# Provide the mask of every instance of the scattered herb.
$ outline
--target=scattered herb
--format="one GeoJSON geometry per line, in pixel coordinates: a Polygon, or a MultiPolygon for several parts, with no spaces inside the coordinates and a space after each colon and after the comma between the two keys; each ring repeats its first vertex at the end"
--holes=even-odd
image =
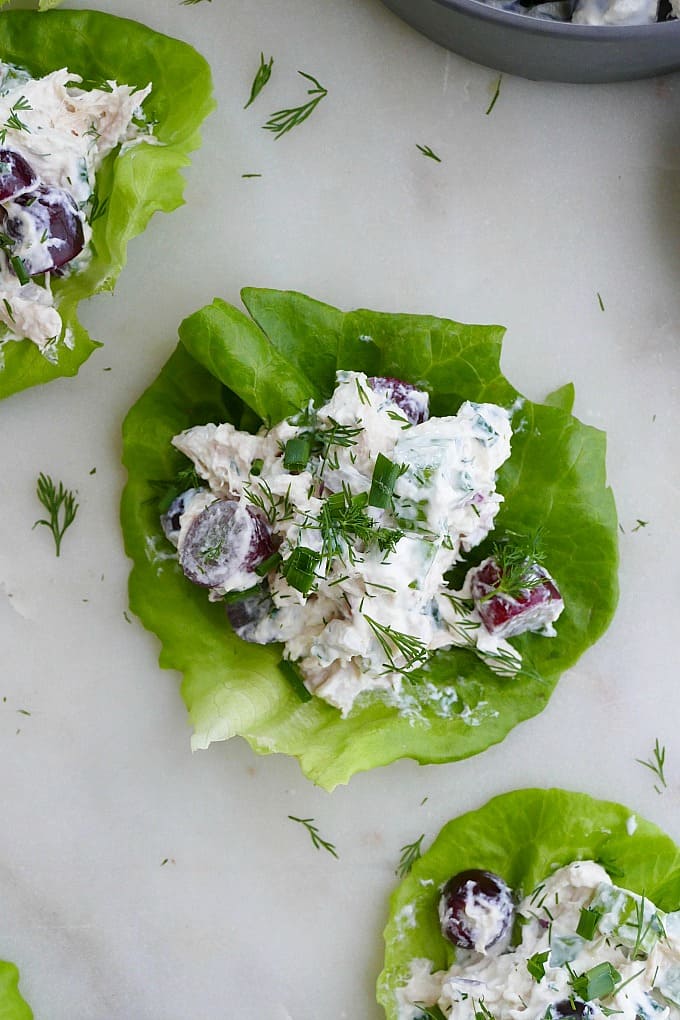
{"type": "Polygon", "coordinates": [[[530,536],[509,533],[505,540],[494,545],[492,555],[500,571],[500,576],[497,586],[485,597],[490,598],[500,592],[516,599],[527,591],[541,586],[544,582],[544,578],[536,569],[541,563],[545,555],[542,543],[542,533],[540,528],[530,536]]]}
{"type": "Polygon", "coordinates": [[[30,277],[23,260],[20,256],[14,255],[10,257],[10,262],[20,284],[23,286],[30,282],[30,277]]]}
{"type": "Polygon", "coordinates": [[[20,714],[27,716],[31,716],[31,712],[29,710],[23,709],[18,709],[17,711],[19,715],[20,714]]]}
{"type": "Polygon", "coordinates": [[[603,313],[605,311],[605,307],[601,296],[599,292],[597,292],[597,297],[600,309],[603,313]]]}
{"type": "Polygon", "coordinates": [[[550,949],[540,953],[536,953],[527,959],[527,969],[529,973],[535,981],[540,982],[545,975],[545,968],[550,955],[550,949]]]}
{"type": "Polygon", "coordinates": [[[578,924],[576,930],[576,934],[589,941],[593,939],[603,912],[601,908],[588,908],[584,907],[581,910],[578,924]]]}
{"type": "MultiPolygon", "coordinates": [[[[665,765],[666,750],[665,746],[660,745],[658,738],[656,738],[653,753],[653,757],[647,760],[635,759],[636,762],[647,768],[658,777],[659,782],[663,788],[667,787],[664,771],[665,765]]],[[[657,793],[661,795],[662,791],[655,783],[654,788],[657,793]]]]}
{"type": "Polygon", "coordinates": [[[282,659],[279,665],[281,671],[299,698],[303,702],[307,702],[311,700],[313,696],[306,686],[302,675],[296,664],[290,660],[282,659]]]}
{"type": "Polygon", "coordinates": [[[39,500],[49,513],[49,520],[45,519],[37,520],[33,526],[44,525],[51,530],[54,538],[56,550],[56,556],[59,557],[62,538],[68,527],[73,523],[79,506],[75,499],[76,492],[65,489],[61,481],[56,487],[50,476],[41,473],[38,479],[36,492],[39,500]]]}
{"type": "Polygon", "coordinates": [[[11,305],[7,299],[3,297],[3,303],[7,314],[11,322],[15,323],[13,312],[11,305]]]}
{"type": "Polygon", "coordinates": [[[636,519],[636,525],[632,528],[632,532],[636,532],[642,528],[646,527],[649,522],[641,519],[636,519]]]}
{"type": "Polygon", "coordinates": [[[488,107],[486,110],[486,115],[489,115],[492,111],[499,97],[503,76],[504,75],[500,74],[497,79],[494,92],[492,98],[488,107]]]}
{"type": "Polygon", "coordinates": [[[264,55],[261,51],[260,60],[260,65],[257,71],[251,87],[250,97],[244,107],[244,109],[248,108],[259,94],[270,79],[271,76],[274,59],[272,56],[267,63],[265,60],[264,55]]]}
{"type": "Polygon", "coordinates": [[[400,861],[395,873],[399,878],[403,878],[410,873],[414,863],[421,857],[422,851],[421,847],[425,834],[423,833],[411,844],[407,844],[400,849],[400,861]]]}
{"type": "Polygon", "coordinates": [[[241,177],[246,179],[251,178],[258,178],[262,177],[262,173],[245,173],[241,175],[241,177]]]}
{"type": "MultiPolygon", "coordinates": [[[[198,3],[202,2],[202,0],[180,0],[181,5],[194,5],[198,3]]],[[[209,3],[212,0],[208,0],[209,3]]]]}
{"type": "Polygon", "coordinates": [[[300,75],[312,83],[312,87],[307,90],[307,94],[312,98],[305,103],[298,107],[279,110],[272,114],[263,128],[274,132],[276,140],[284,134],[305,121],[313,112],[319,104],[328,94],[326,89],[313,76],[301,71],[297,71],[300,75]]]}
{"type": "Polygon", "coordinates": [[[665,937],[665,929],[660,917],[656,912],[652,913],[648,920],[645,924],[645,898],[644,893],[641,898],[635,901],[635,918],[633,922],[627,922],[622,926],[635,928],[635,942],[631,952],[631,959],[647,958],[647,951],[644,946],[650,932],[654,931],[658,935],[665,937]]]}
{"type": "Polygon", "coordinates": [[[421,1012],[421,1016],[416,1020],[447,1020],[446,1016],[438,1005],[428,1006],[420,1002],[413,1003],[421,1012]]]}
{"type": "Polygon", "coordinates": [[[364,614],[364,618],[377,638],[387,657],[390,669],[395,669],[395,653],[401,655],[405,661],[401,669],[408,671],[418,665],[422,665],[428,657],[429,653],[421,639],[395,630],[391,626],[382,624],[368,616],[364,614]]]}
{"type": "Polygon", "coordinates": [[[437,162],[441,163],[442,161],[440,157],[428,146],[421,145],[416,142],[416,148],[425,156],[437,162]]]}
{"type": "Polygon", "coordinates": [[[621,980],[621,975],[615,969],[610,962],[606,961],[595,966],[582,974],[573,976],[570,982],[575,994],[586,1002],[606,998],[612,994],[621,980]]]}
{"type": "Polygon", "coordinates": [[[314,818],[308,818],[305,819],[290,815],[287,815],[289,819],[305,826],[309,833],[313,844],[316,849],[324,849],[337,859],[339,859],[335,847],[332,843],[325,841],[320,835],[317,827],[314,823],[314,818]]]}
{"type": "Polygon", "coordinates": [[[131,624],[132,622],[127,612],[128,611],[123,611],[123,615],[125,620],[128,624],[131,624]]]}

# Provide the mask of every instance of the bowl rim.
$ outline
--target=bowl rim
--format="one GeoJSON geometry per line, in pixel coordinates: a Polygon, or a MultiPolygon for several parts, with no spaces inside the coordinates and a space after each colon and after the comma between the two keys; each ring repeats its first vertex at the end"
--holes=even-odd
{"type": "Polygon", "coordinates": [[[652,40],[660,31],[668,34],[664,38],[669,39],[669,33],[680,33],[680,18],[673,21],[652,23],[643,25],[586,25],[532,18],[515,12],[502,10],[489,6],[482,0],[433,0],[441,7],[467,15],[479,20],[493,23],[505,29],[524,31],[528,29],[535,34],[556,37],[567,36],[574,40],[603,41],[609,43],[640,42],[647,39],[652,40]]]}

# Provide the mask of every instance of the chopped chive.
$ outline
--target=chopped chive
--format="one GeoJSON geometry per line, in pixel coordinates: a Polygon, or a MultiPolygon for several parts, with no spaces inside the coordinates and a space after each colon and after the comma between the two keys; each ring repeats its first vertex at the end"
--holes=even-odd
{"type": "Polygon", "coordinates": [[[252,463],[250,467],[250,474],[256,476],[260,476],[264,461],[262,458],[256,458],[252,463]]]}
{"type": "Polygon", "coordinates": [[[17,255],[13,255],[10,260],[12,267],[19,281],[22,286],[30,282],[30,277],[27,271],[24,263],[21,257],[17,255]]]}
{"type": "Polygon", "coordinates": [[[389,507],[392,498],[394,487],[402,471],[402,466],[391,461],[380,452],[376,458],[368,500],[369,505],[383,509],[389,507]]]}
{"type": "Polygon", "coordinates": [[[615,969],[610,962],[606,961],[573,978],[571,984],[575,993],[586,1002],[605,998],[611,995],[621,980],[621,975],[615,969]]]}
{"type": "Polygon", "coordinates": [[[292,552],[288,560],[283,563],[282,571],[289,585],[304,594],[308,593],[314,585],[316,578],[316,569],[321,559],[321,554],[315,550],[302,546],[297,546],[292,552]]]}
{"type": "Polygon", "coordinates": [[[550,956],[550,950],[540,953],[536,953],[527,960],[527,969],[530,975],[538,982],[542,980],[545,974],[545,968],[550,956]]]}
{"type": "Polygon", "coordinates": [[[284,469],[293,473],[298,473],[302,471],[306,468],[310,458],[312,449],[312,438],[310,434],[307,434],[295,437],[288,440],[285,447],[283,462],[284,469]]]}
{"type": "Polygon", "coordinates": [[[282,559],[280,552],[275,552],[254,568],[257,575],[263,577],[272,570],[273,570],[281,563],[282,559]]]}
{"type": "Polygon", "coordinates": [[[293,661],[282,659],[279,665],[281,671],[299,698],[303,702],[307,702],[311,700],[313,696],[304,683],[301,672],[293,661]]]}
{"type": "Polygon", "coordinates": [[[575,933],[587,940],[592,940],[596,932],[599,921],[602,916],[602,911],[597,908],[592,909],[583,907],[581,910],[578,925],[575,933]]]}

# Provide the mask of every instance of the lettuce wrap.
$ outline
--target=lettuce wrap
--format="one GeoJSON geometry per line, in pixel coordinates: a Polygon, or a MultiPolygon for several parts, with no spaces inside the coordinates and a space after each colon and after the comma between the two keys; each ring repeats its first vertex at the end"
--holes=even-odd
{"type": "Polygon", "coordinates": [[[126,260],[127,241],[143,231],[155,210],[172,211],[183,202],[184,178],[179,169],[189,163],[189,153],[200,145],[199,125],[214,106],[209,66],[188,44],[164,36],[135,22],[102,13],[86,11],[53,11],[40,15],[36,12],[13,11],[0,14],[0,50],[3,60],[28,69],[35,78],[64,67],[91,83],[109,79],[143,88],[151,81],[154,89],[143,106],[147,119],[155,122],[154,136],[160,144],[139,143],[116,158],[115,151],[108,156],[97,175],[98,195],[102,203],[108,198],[104,213],[93,223],[92,259],[84,270],[53,280],[53,290],[65,331],[75,339],[72,348],[60,340],[55,364],[47,360],[29,339],[4,344],[0,370],[0,399],[22,389],[75,373],[99,344],[91,339],[76,317],[78,302],[102,290],[111,290],[126,260]]]}
{"type": "Polygon", "coordinates": [[[251,317],[218,299],[185,320],[180,327],[180,343],[159,376],[130,411],[124,423],[124,463],[129,473],[121,507],[126,550],[133,562],[130,583],[130,607],[161,640],[160,664],[184,673],[182,692],[194,727],[193,748],[206,748],[212,741],[242,735],[256,752],[295,755],[307,777],[329,790],[357,773],[407,756],[421,763],[447,762],[472,755],[503,739],[513,726],[543,709],[558,679],[601,634],[610,621],[617,601],[617,518],[612,494],[605,481],[605,435],[572,417],[573,387],[565,386],[541,405],[523,400],[499,370],[503,328],[462,324],[434,317],[358,310],[346,313],[298,293],[248,288],[241,295],[251,317]],[[483,560],[492,541],[507,532],[527,533],[542,525],[547,551],[546,567],[557,580],[566,605],[553,639],[527,633],[512,641],[523,657],[522,671],[513,678],[499,678],[468,649],[438,650],[424,669],[408,676],[408,712],[378,694],[360,697],[347,718],[316,696],[304,704],[280,668],[281,647],[248,644],[233,635],[222,604],[209,602],[206,593],[185,579],[159,524],[158,492],[188,463],[171,445],[171,437],[192,425],[228,421],[254,432],[262,422],[275,423],[313,399],[329,397],[339,368],[401,378],[429,390],[433,415],[454,414],[464,399],[494,402],[513,409],[513,453],[499,473],[497,488],[505,497],[491,538],[472,552],[474,563],[483,560]]]}
{"type": "Polygon", "coordinates": [[[22,997],[18,989],[19,973],[14,964],[0,960],[0,1020],[33,1020],[33,1013],[28,1005],[22,997]]]}
{"type": "Polygon", "coordinates": [[[526,895],[556,869],[576,860],[595,860],[605,868],[616,885],[645,896],[665,912],[680,908],[680,848],[655,825],[636,817],[636,826],[629,826],[632,812],[620,804],[596,800],[586,795],[555,789],[528,789],[497,796],[480,809],[468,813],[448,823],[391,896],[389,921],[384,933],[386,947],[385,966],[378,980],[377,994],[389,1020],[397,1017],[395,990],[408,982],[411,960],[422,957],[431,961],[435,970],[448,969],[455,958],[455,948],[440,934],[437,908],[441,887],[451,876],[469,868],[484,869],[500,875],[519,896],[526,895]],[[410,924],[404,925],[407,910],[410,924]]]}

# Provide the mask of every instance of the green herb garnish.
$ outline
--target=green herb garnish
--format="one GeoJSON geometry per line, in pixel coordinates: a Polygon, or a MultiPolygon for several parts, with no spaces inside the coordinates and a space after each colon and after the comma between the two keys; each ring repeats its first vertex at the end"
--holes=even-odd
{"type": "Polygon", "coordinates": [[[307,466],[311,457],[313,437],[310,433],[303,433],[302,435],[294,437],[288,440],[285,446],[283,460],[284,469],[292,473],[298,473],[304,470],[307,466]]]}
{"type": "Polygon", "coordinates": [[[41,519],[36,521],[33,526],[44,525],[50,529],[54,539],[57,557],[60,556],[61,543],[65,532],[75,519],[79,505],[75,499],[76,493],[65,488],[61,481],[56,487],[50,476],[41,473],[38,479],[36,492],[39,500],[49,514],[49,519],[41,519]]]}
{"type": "Polygon", "coordinates": [[[302,546],[297,546],[293,550],[289,558],[282,563],[281,570],[289,585],[304,594],[308,594],[316,582],[316,570],[321,560],[321,554],[315,550],[302,546]]]}
{"type": "Polygon", "coordinates": [[[550,955],[550,949],[540,953],[536,953],[527,959],[527,969],[530,975],[538,982],[542,980],[545,974],[545,968],[550,955]]]}
{"type": "Polygon", "coordinates": [[[600,309],[603,313],[605,311],[605,307],[603,301],[603,300],[599,292],[597,292],[597,297],[600,309]]]}
{"type": "Polygon", "coordinates": [[[298,107],[282,109],[272,114],[266,124],[262,125],[264,129],[274,132],[276,140],[284,134],[305,121],[313,112],[319,104],[327,95],[327,90],[313,76],[301,71],[297,71],[300,75],[312,83],[312,87],[307,90],[307,94],[312,98],[298,107]]]}
{"type": "Polygon", "coordinates": [[[368,505],[386,510],[390,506],[395,485],[400,476],[406,471],[407,466],[403,464],[397,464],[385,457],[382,453],[378,453],[374,467],[368,499],[368,505]]]}
{"type": "MultiPolygon", "coordinates": [[[[658,738],[656,738],[653,753],[653,757],[647,760],[635,759],[636,762],[647,768],[658,777],[659,781],[665,789],[667,785],[664,772],[665,764],[666,750],[665,746],[660,745],[658,738]]],[[[657,793],[661,795],[662,791],[655,783],[654,788],[657,793]]]]}
{"type": "Polygon", "coordinates": [[[334,845],[321,837],[313,818],[300,818],[292,815],[288,815],[289,819],[305,826],[309,833],[314,847],[318,849],[323,848],[337,859],[339,858],[334,845]]]}
{"type": "Polygon", "coordinates": [[[398,867],[395,872],[399,878],[403,878],[410,873],[414,863],[419,859],[422,853],[421,845],[425,835],[423,832],[412,844],[408,844],[400,848],[400,858],[398,867]]]}
{"type": "Polygon", "coordinates": [[[405,661],[401,669],[408,671],[418,665],[422,665],[428,657],[429,653],[422,640],[412,635],[397,631],[388,625],[384,625],[364,614],[364,618],[377,638],[388,660],[387,664],[391,669],[395,669],[395,655],[400,654],[405,661]]]}
{"type": "Polygon", "coordinates": [[[421,145],[416,143],[416,148],[425,156],[437,162],[441,163],[442,161],[440,157],[427,145],[421,145]]]}
{"type": "Polygon", "coordinates": [[[248,108],[259,94],[270,79],[274,60],[272,56],[267,63],[265,60],[264,55],[261,51],[260,60],[260,65],[257,71],[251,87],[250,97],[244,107],[244,109],[248,108]]]}
{"type": "Polygon", "coordinates": [[[282,659],[278,666],[288,682],[302,702],[307,702],[311,700],[313,696],[306,686],[302,675],[296,664],[290,660],[282,659]]]}
{"type": "Polygon", "coordinates": [[[282,557],[279,552],[275,552],[264,560],[254,568],[255,573],[259,576],[263,577],[278,566],[282,561],[282,557]]]}
{"type": "Polygon", "coordinates": [[[499,97],[503,77],[502,73],[498,78],[496,82],[495,89],[492,98],[488,107],[485,112],[487,116],[491,113],[499,97]]]}
{"type": "Polygon", "coordinates": [[[10,259],[12,267],[19,281],[22,286],[27,284],[30,282],[30,278],[23,260],[19,255],[13,255],[10,259]]]}
{"type": "Polygon", "coordinates": [[[573,976],[570,982],[575,994],[586,1002],[605,998],[612,995],[621,979],[620,973],[614,968],[610,962],[606,961],[595,966],[582,974],[573,976]]]}
{"type": "Polygon", "coordinates": [[[497,584],[487,597],[489,598],[501,593],[513,598],[519,598],[528,591],[541,586],[545,579],[536,569],[544,558],[541,529],[530,536],[509,533],[505,540],[493,546],[492,557],[498,567],[500,574],[497,584]]]}
{"type": "Polygon", "coordinates": [[[596,908],[588,908],[584,907],[581,910],[578,924],[576,930],[576,934],[587,940],[592,940],[594,936],[603,913],[602,909],[596,908]]]}

